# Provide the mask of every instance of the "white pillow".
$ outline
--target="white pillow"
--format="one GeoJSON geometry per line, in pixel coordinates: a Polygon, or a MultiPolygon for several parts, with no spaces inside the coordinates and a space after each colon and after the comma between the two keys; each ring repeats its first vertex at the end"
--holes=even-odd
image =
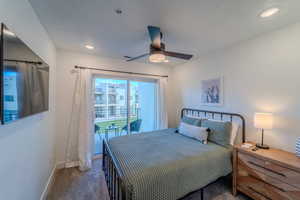
{"type": "Polygon", "coordinates": [[[204,127],[200,127],[192,125],[182,122],[181,121],[179,128],[179,133],[186,136],[193,138],[200,141],[201,143],[206,144],[207,144],[208,133],[207,130],[209,128],[204,127]]]}
{"type": "Polygon", "coordinates": [[[230,144],[233,146],[235,143],[239,128],[239,124],[235,122],[232,122],[232,126],[230,138],[230,144]]]}

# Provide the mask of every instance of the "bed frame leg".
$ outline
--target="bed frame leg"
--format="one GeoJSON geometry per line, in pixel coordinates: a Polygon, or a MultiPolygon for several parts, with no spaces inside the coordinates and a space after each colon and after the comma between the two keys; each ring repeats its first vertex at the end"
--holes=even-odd
{"type": "Polygon", "coordinates": [[[103,141],[102,144],[102,168],[104,172],[105,166],[105,155],[106,157],[105,152],[105,145],[103,141]]]}
{"type": "Polygon", "coordinates": [[[204,200],[204,189],[202,187],[200,191],[201,193],[201,200],[204,200]]]}

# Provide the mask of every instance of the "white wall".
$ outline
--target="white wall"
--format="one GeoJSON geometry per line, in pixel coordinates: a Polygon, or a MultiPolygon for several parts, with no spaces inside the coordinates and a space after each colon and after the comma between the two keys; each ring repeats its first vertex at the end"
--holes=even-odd
{"type": "MultiPolygon", "coordinates": [[[[127,62],[120,60],[101,57],[94,55],[84,54],[62,50],[58,50],[57,55],[58,66],[57,67],[57,83],[56,96],[57,110],[56,114],[57,122],[57,159],[59,163],[63,163],[65,160],[66,143],[68,134],[68,129],[71,113],[72,103],[72,99],[74,90],[76,74],[71,72],[74,68],[75,65],[97,67],[105,69],[109,69],[135,72],[168,75],[171,68],[132,62],[127,62]]],[[[76,142],[77,140],[77,136],[73,136],[73,144],[72,158],[76,159],[77,146],[76,142]]]]}
{"type": "Polygon", "coordinates": [[[0,21],[4,23],[41,57],[50,65],[50,111],[23,119],[8,125],[0,126],[0,199],[15,200],[36,200],[40,198],[50,174],[55,164],[54,151],[55,132],[54,131],[54,105],[55,101],[54,94],[55,69],[56,65],[55,54],[55,48],[42,25],[41,25],[30,4],[26,1],[0,0],[0,21]]]}
{"type": "Polygon", "coordinates": [[[299,90],[300,82],[300,24],[296,24],[280,30],[246,41],[235,46],[206,56],[202,56],[199,60],[174,68],[173,78],[172,82],[174,85],[173,95],[177,98],[177,107],[173,114],[172,125],[175,126],[179,115],[178,112],[181,107],[188,107],[241,113],[246,117],[247,123],[247,139],[257,141],[261,138],[253,126],[253,116],[255,111],[264,112],[272,112],[275,116],[275,128],[271,131],[267,131],[264,141],[272,146],[294,152],[295,141],[300,135],[300,94],[299,90]],[[200,80],[214,77],[223,76],[224,80],[225,103],[223,107],[210,107],[200,106],[200,80]]]}

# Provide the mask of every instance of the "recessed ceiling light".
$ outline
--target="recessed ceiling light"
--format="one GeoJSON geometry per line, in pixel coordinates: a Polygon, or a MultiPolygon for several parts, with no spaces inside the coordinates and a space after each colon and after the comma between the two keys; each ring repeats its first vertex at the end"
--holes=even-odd
{"type": "Polygon", "coordinates": [[[94,48],[94,46],[89,45],[85,45],[86,48],[90,50],[93,50],[94,48]]]}
{"type": "Polygon", "coordinates": [[[260,15],[261,18],[265,18],[270,17],[279,12],[280,9],[275,7],[274,8],[270,8],[266,10],[263,11],[260,15]]]}

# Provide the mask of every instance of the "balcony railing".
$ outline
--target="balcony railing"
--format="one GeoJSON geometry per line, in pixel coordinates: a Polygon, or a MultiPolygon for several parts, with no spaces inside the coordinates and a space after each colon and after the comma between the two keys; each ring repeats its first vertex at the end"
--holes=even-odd
{"type": "MultiPolygon", "coordinates": [[[[115,106],[110,106],[106,107],[102,106],[96,106],[95,109],[95,121],[98,122],[111,120],[127,118],[127,108],[122,108],[115,106]]],[[[138,108],[134,106],[132,106],[130,110],[131,111],[130,116],[131,117],[139,117],[139,114],[140,108],[138,108]]]]}

